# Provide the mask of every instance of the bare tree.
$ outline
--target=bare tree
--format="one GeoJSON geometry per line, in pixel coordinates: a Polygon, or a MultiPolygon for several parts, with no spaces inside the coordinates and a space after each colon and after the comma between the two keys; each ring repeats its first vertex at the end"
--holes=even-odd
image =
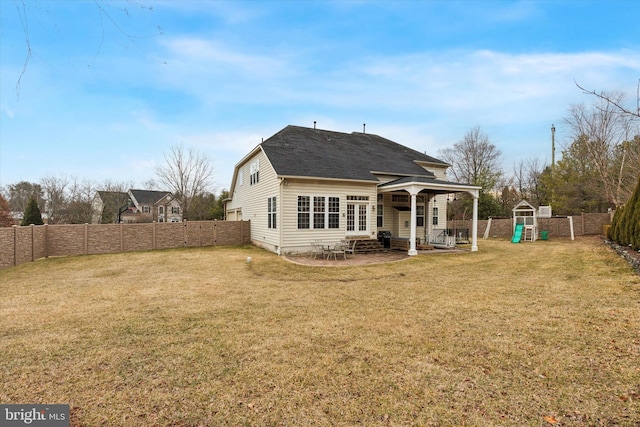
{"type": "Polygon", "coordinates": [[[623,97],[622,93],[607,93],[606,96],[615,102],[610,102],[602,99],[596,104],[590,108],[580,105],[571,106],[568,115],[565,119],[571,130],[573,143],[581,144],[590,164],[596,171],[603,187],[606,198],[614,207],[626,201],[621,199],[622,172],[626,170],[627,152],[628,147],[624,143],[628,138],[630,130],[630,119],[619,111],[615,105],[622,102],[623,97]],[[615,159],[620,159],[621,164],[616,166],[615,159]]]}
{"type": "Polygon", "coordinates": [[[74,177],[69,180],[68,195],[68,202],[66,206],[64,222],[71,224],[79,224],[90,223],[92,218],[92,203],[95,192],[94,182],[87,180],[81,181],[77,178],[74,177]]]}
{"type": "Polygon", "coordinates": [[[7,186],[8,200],[10,207],[13,212],[24,212],[28,203],[30,198],[34,197],[38,203],[40,209],[43,210],[44,206],[43,190],[40,184],[27,182],[28,181],[22,181],[15,184],[11,184],[7,186]]]}
{"type": "Polygon", "coordinates": [[[145,190],[159,190],[158,183],[153,179],[149,179],[145,181],[144,181],[142,185],[145,190]]]}
{"type": "Polygon", "coordinates": [[[547,166],[537,158],[532,158],[527,160],[526,167],[527,187],[530,201],[538,205],[548,204],[551,201],[546,199],[547,196],[544,191],[543,178],[544,173],[547,166]]]}
{"type": "Polygon", "coordinates": [[[49,224],[55,224],[59,222],[64,214],[68,200],[67,199],[66,191],[69,181],[65,175],[59,176],[51,174],[41,179],[40,184],[44,193],[45,203],[45,207],[44,211],[47,216],[49,224]]]}
{"type": "Polygon", "coordinates": [[[636,100],[636,107],[635,111],[629,109],[622,104],[622,99],[615,96],[611,96],[611,94],[603,91],[597,92],[594,90],[588,90],[586,89],[576,82],[575,83],[577,87],[583,91],[583,93],[595,96],[601,100],[602,100],[611,106],[619,112],[623,114],[631,116],[631,117],[640,118],[640,78],[637,85],[636,100]]]}
{"type": "Polygon", "coordinates": [[[520,199],[528,199],[528,191],[527,184],[526,169],[524,160],[519,160],[518,163],[514,164],[513,171],[513,179],[518,195],[520,199]]]}
{"type": "MultiPolygon", "coordinates": [[[[502,208],[493,193],[502,175],[500,164],[501,153],[489,140],[488,136],[481,131],[480,127],[476,126],[468,131],[463,138],[452,147],[439,151],[440,158],[452,165],[448,172],[458,182],[481,186],[478,202],[478,218],[485,218],[502,214],[502,208]]],[[[470,210],[471,199],[464,194],[460,197],[466,209],[470,210]]]]}
{"type": "Polygon", "coordinates": [[[490,141],[487,135],[482,132],[478,125],[468,131],[462,140],[454,144],[453,148],[444,149],[439,151],[441,159],[453,165],[448,171],[456,181],[469,184],[481,186],[485,192],[493,190],[502,174],[500,163],[501,152],[490,141]]]}
{"type": "Polygon", "coordinates": [[[185,150],[184,145],[172,146],[169,152],[164,155],[165,165],[158,166],[156,169],[156,174],[160,183],[165,186],[165,189],[173,193],[174,197],[180,202],[183,213],[183,218],[188,219],[192,202],[196,197],[206,193],[211,185],[214,171],[211,162],[208,157],[192,148],[185,150]]]}

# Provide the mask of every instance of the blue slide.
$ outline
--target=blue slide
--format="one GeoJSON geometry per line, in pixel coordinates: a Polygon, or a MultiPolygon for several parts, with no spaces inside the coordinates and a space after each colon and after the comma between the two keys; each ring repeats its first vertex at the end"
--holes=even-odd
{"type": "Polygon", "coordinates": [[[521,241],[522,237],[523,230],[524,226],[523,224],[516,224],[516,226],[513,237],[511,242],[514,243],[518,243],[521,241]]]}

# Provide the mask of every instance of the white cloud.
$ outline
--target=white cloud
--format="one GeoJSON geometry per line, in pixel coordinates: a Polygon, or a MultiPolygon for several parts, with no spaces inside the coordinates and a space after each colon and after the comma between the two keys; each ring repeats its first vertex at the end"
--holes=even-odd
{"type": "Polygon", "coordinates": [[[8,107],[2,106],[0,106],[0,111],[6,115],[9,118],[13,119],[15,115],[12,109],[8,107]]]}

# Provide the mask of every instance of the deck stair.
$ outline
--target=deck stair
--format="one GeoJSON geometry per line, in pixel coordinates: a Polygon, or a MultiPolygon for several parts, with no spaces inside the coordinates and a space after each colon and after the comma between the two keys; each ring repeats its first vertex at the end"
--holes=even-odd
{"type": "Polygon", "coordinates": [[[384,245],[376,239],[358,239],[355,248],[355,253],[359,254],[374,253],[382,253],[387,252],[390,250],[384,247],[384,245]]]}

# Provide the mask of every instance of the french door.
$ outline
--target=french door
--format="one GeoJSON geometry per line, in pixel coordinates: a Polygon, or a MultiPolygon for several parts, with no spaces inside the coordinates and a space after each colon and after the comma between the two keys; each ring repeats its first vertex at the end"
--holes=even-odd
{"type": "Polygon", "coordinates": [[[347,234],[352,235],[369,235],[369,226],[368,203],[348,202],[347,205],[347,234]]]}

